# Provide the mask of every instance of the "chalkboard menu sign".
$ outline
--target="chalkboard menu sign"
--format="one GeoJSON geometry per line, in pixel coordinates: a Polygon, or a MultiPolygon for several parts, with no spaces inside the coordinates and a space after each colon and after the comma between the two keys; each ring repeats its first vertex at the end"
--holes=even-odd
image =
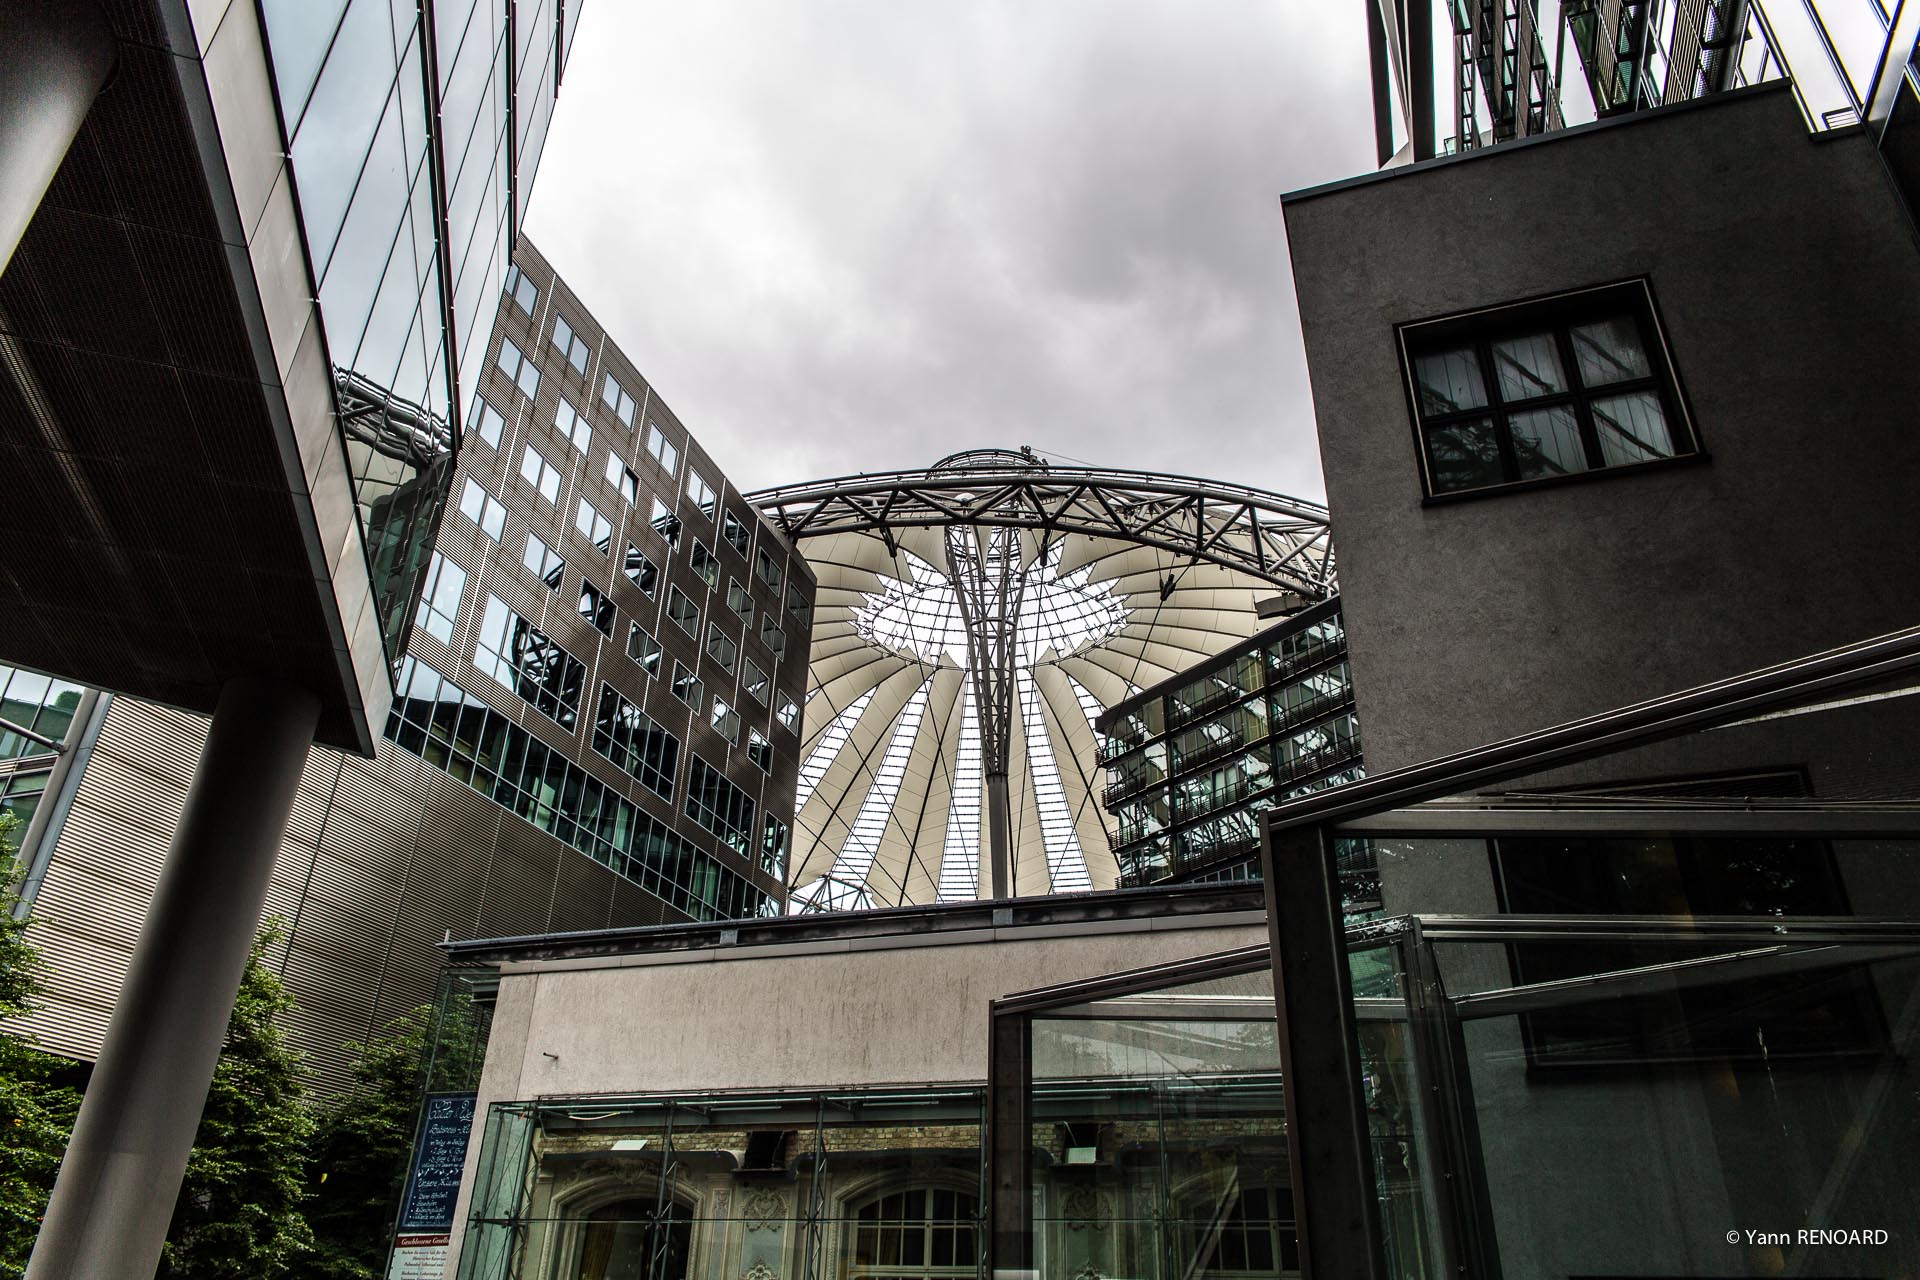
{"type": "Polygon", "coordinates": [[[445,1233],[451,1231],[475,1107],[476,1094],[469,1092],[429,1094],[425,1101],[420,1134],[399,1220],[399,1234],[445,1233]]]}

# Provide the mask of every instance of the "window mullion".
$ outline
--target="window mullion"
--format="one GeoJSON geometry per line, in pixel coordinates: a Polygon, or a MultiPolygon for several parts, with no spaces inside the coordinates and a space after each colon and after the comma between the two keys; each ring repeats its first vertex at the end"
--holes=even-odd
{"type": "Polygon", "coordinates": [[[1511,483],[1519,479],[1518,457],[1513,443],[1504,401],[1499,391],[1496,368],[1492,355],[1491,341],[1483,338],[1475,342],[1474,349],[1480,364],[1488,411],[1501,459],[1504,482],[1511,483]]]}
{"type": "Polygon", "coordinates": [[[1553,332],[1572,395],[1571,401],[1589,470],[1602,470],[1605,466],[1604,455],[1600,447],[1597,428],[1593,420],[1588,393],[1581,375],[1571,337],[1571,325],[1562,321],[1554,325],[1553,332]]]}

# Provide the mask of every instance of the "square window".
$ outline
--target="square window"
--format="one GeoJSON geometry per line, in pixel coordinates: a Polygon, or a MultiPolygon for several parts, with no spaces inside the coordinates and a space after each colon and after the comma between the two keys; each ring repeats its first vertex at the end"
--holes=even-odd
{"type": "Polygon", "coordinates": [[[704,686],[702,681],[682,663],[676,660],[673,666],[673,674],[671,688],[674,695],[693,709],[697,716],[702,708],[704,697],[704,686]]]}
{"type": "Polygon", "coordinates": [[[688,481],[688,494],[700,510],[704,518],[710,521],[714,518],[717,506],[717,495],[711,485],[697,472],[690,470],[688,481]]]}
{"type": "Polygon", "coordinates": [[[584,376],[587,371],[590,359],[590,349],[586,341],[574,332],[567,320],[556,312],[551,339],[552,345],[561,352],[576,372],[584,376]]]}
{"type": "Polygon", "coordinates": [[[755,573],[762,583],[777,593],[781,585],[781,572],[778,564],[770,554],[762,547],[756,551],[754,558],[755,573]]]}
{"type": "Polygon", "coordinates": [[[539,367],[518,348],[511,339],[503,336],[501,348],[496,360],[497,366],[531,400],[538,390],[540,375],[539,367]]]}
{"type": "Polygon", "coordinates": [[[1426,492],[1437,497],[1672,459],[1700,452],[1687,422],[1646,282],[1633,280],[1538,301],[1401,326],[1398,333],[1414,405],[1426,492]]]}
{"type": "Polygon", "coordinates": [[[607,481],[616,487],[625,501],[630,505],[636,504],[639,487],[638,476],[625,464],[625,460],[616,453],[609,451],[605,467],[605,473],[607,481]]]}
{"type": "Polygon", "coordinates": [[[589,451],[591,440],[591,428],[584,415],[563,395],[559,398],[555,421],[555,429],[584,457],[589,451]]]}
{"type": "Polygon", "coordinates": [[[520,475],[534,486],[543,498],[550,504],[557,505],[562,480],[561,473],[543,458],[532,445],[528,444],[524,449],[520,467],[520,475]]]}
{"type": "Polygon", "coordinates": [[[734,672],[738,658],[738,644],[721,631],[717,624],[709,624],[706,648],[709,656],[723,669],[730,674],[734,672]]]}
{"type": "Polygon", "coordinates": [[[467,579],[466,571],[436,550],[430,560],[416,617],[418,627],[445,643],[451,643],[456,614],[467,579]]]}
{"type": "Polygon", "coordinates": [[[490,448],[498,450],[504,429],[504,420],[502,414],[481,396],[475,394],[468,422],[468,436],[478,438],[490,448]]]}
{"type": "Polygon", "coordinates": [[[797,732],[800,722],[800,709],[793,699],[783,694],[779,696],[776,717],[783,728],[790,732],[797,732]]]}
{"type": "Polygon", "coordinates": [[[711,723],[712,727],[731,744],[737,744],[741,725],[740,716],[725,701],[716,696],[712,702],[711,723]]]}
{"type": "Polygon", "coordinates": [[[615,414],[625,426],[632,428],[636,407],[634,399],[610,372],[603,381],[601,395],[603,401],[615,414]]]}
{"type": "Polygon", "coordinates": [[[604,555],[610,552],[612,524],[584,497],[579,500],[576,512],[575,527],[584,536],[604,555]]]}
{"type": "Polygon", "coordinates": [[[612,601],[590,581],[582,578],[579,612],[594,628],[610,638],[614,632],[615,610],[612,601]]]}
{"type": "Polygon", "coordinates": [[[810,598],[798,583],[790,580],[787,585],[785,597],[786,608],[795,618],[803,628],[810,627],[812,604],[810,598]]]}
{"type": "Polygon", "coordinates": [[[690,636],[697,635],[699,620],[699,610],[688,597],[675,586],[669,586],[667,609],[668,617],[690,636]]]}
{"type": "Polygon", "coordinates": [[[623,571],[636,588],[649,599],[655,598],[658,580],[658,568],[654,561],[639,551],[632,543],[628,543],[623,571]]]}
{"type": "Polygon", "coordinates": [[[522,555],[523,565],[546,585],[549,590],[557,590],[565,571],[565,564],[562,557],[533,532],[529,531],[522,555]]]}
{"type": "Polygon", "coordinates": [[[477,524],[491,541],[499,542],[503,533],[506,510],[500,502],[489,494],[473,479],[469,478],[466,482],[460,504],[461,513],[477,524]]]}
{"type": "MultiPolygon", "coordinates": [[[[751,762],[764,773],[771,774],[773,758],[771,743],[756,730],[749,730],[747,753],[751,762]]],[[[775,825],[779,820],[769,817],[768,822],[775,825]]]]}
{"type": "Polygon", "coordinates": [[[784,658],[786,651],[786,638],[784,629],[778,626],[772,613],[762,615],[760,630],[760,638],[773,655],[776,662],[784,658]]]}
{"type": "Polygon", "coordinates": [[[652,636],[636,623],[631,625],[627,645],[627,654],[643,671],[650,678],[657,679],[661,672],[662,648],[652,636]]]}
{"type": "Polygon", "coordinates": [[[673,474],[677,466],[678,450],[666,433],[657,422],[649,421],[648,451],[669,475],[673,474]]]}

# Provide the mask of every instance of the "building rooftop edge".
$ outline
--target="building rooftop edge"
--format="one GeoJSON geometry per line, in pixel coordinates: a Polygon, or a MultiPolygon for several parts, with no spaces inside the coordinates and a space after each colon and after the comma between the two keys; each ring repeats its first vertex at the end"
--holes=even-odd
{"type": "Polygon", "coordinates": [[[1154,886],[1054,896],[942,903],[933,905],[723,921],[681,923],[551,934],[450,941],[439,944],[451,964],[480,964],[728,949],[748,949],[999,929],[1141,921],[1176,916],[1207,916],[1264,910],[1264,891],[1258,883],[1240,882],[1154,886]]]}

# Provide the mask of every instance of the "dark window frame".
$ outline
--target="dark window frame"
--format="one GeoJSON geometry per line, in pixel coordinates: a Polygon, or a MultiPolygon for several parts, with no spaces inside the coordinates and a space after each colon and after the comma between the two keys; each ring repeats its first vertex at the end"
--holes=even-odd
{"type": "Polygon", "coordinates": [[[1425,504],[1439,504],[1701,462],[1709,458],[1685,392],[1649,277],[1643,276],[1395,325],[1395,341],[1425,504]],[[1590,407],[1595,399],[1648,391],[1657,395],[1675,451],[1672,456],[1631,463],[1606,463],[1590,407]],[[1586,469],[1559,475],[1522,477],[1509,423],[1513,412],[1571,408],[1587,464],[1586,469]],[[1586,388],[1569,332],[1573,326],[1622,314],[1631,316],[1650,368],[1646,377],[1586,388]],[[1483,419],[1492,421],[1503,479],[1466,488],[1439,489],[1428,444],[1430,432],[1483,419]],[[1535,333],[1551,328],[1567,386],[1558,392],[1511,402],[1503,400],[1491,348],[1496,341],[1535,333]],[[1415,360],[1418,356],[1462,346],[1473,348],[1486,394],[1484,406],[1429,415],[1422,406],[1415,360]]]}

